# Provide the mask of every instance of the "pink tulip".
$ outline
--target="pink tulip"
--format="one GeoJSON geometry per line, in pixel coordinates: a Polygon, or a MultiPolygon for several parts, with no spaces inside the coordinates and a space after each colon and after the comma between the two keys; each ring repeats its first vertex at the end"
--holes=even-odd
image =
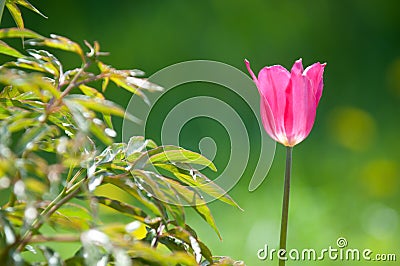
{"type": "Polygon", "coordinates": [[[298,59],[294,64],[290,72],[282,66],[278,65],[263,68],[256,77],[250,67],[250,63],[246,60],[245,61],[247,68],[253,79],[259,91],[261,98],[261,115],[263,124],[266,131],[273,139],[288,147],[292,147],[304,140],[309,134],[313,126],[316,114],[316,109],[322,94],[323,86],[323,76],[324,68],[326,64],[316,63],[303,70],[302,60],[298,59]]]}

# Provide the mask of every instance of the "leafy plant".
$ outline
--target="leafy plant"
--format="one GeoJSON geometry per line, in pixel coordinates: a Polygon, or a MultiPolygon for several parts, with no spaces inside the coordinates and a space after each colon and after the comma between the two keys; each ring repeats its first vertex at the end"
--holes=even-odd
{"type": "Polygon", "coordinates": [[[117,116],[136,121],[135,117],[126,113],[121,106],[106,99],[104,94],[110,82],[147,100],[145,93],[163,90],[140,76],[143,72],[136,70],[119,70],[103,62],[101,58],[108,54],[101,51],[98,42],[91,44],[85,41],[84,47],[65,37],[53,35],[46,37],[25,28],[18,5],[26,7],[39,14],[38,10],[25,0],[0,1],[0,14],[5,6],[9,9],[18,27],[14,28],[0,29],[0,53],[14,58],[0,66],[0,173],[0,188],[3,201],[0,211],[0,261],[6,265],[245,265],[226,257],[214,257],[209,249],[200,239],[193,228],[186,224],[184,205],[189,205],[220,235],[210,210],[202,196],[207,194],[233,206],[238,205],[214,183],[193,167],[200,164],[216,171],[212,162],[199,154],[174,146],[160,146],[142,136],[133,136],[128,143],[115,143],[112,139],[116,136],[111,117],[117,116]],[[63,259],[47,242],[76,242],[82,245],[73,257],[63,259]],[[63,50],[74,54],[81,60],[81,66],[66,70],[61,62],[52,51],[63,50]],[[96,193],[101,186],[115,186],[131,197],[128,203],[109,196],[96,193]],[[21,38],[26,47],[40,47],[26,49],[22,52],[1,40],[9,38],[21,38]],[[110,222],[101,212],[100,205],[113,209],[114,220],[110,222]],[[43,253],[43,261],[28,261],[26,253],[43,253]],[[55,233],[49,233],[48,227],[55,229],[55,233]]]}

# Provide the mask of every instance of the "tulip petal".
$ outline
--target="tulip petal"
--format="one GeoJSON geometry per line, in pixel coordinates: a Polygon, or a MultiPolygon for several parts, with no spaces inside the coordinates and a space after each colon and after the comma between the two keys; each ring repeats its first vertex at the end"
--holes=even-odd
{"type": "Polygon", "coordinates": [[[290,78],[290,74],[284,67],[277,65],[269,67],[264,67],[260,72],[258,76],[258,87],[260,95],[267,101],[273,114],[274,114],[274,119],[276,130],[275,134],[277,135],[284,134],[284,121],[285,99],[285,89],[289,82],[290,78]]]}
{"type": "Polygon", "coordinates": [[[285,122],[285,134],[287,138],[287,146],[293,146],[305,139],[310,132],[315,119],[316,107],[315,95],[312,89],[311,84],[307,77],[303,76],[303,68],[301,60],[296,61],[291,71],[291,75],[289,84],[286,89],[286,99],[284,120],[285,122]]]}
{"type": "Polygon", "coordinates": [[[250,62],[246,59],[244,60],[247,68],[250,74],[257,86],[258,86],[258,82],[257,78],[253,72],[250,66],[250,62]]]}
{"type": "Polygon", "coordinates": [[[262,121],[264,128],[270,137],[276,141],[280,141],[277,135],[276,134],[276,130],[274,116],[269,105],[267,101],[265,101],[261,96],[260,103],[260,110],[262,121]]]}
{"type": "Polygon", "coordinates": [[[326,65],[326,63],[322,64],[318,62],[306,68],[303,74],[304,75],[311,81],[311,85],[315,95],[316,102],[317,106],[319,102],[322,95],[323,87],[323,77],[324,69],[326,65]]]}

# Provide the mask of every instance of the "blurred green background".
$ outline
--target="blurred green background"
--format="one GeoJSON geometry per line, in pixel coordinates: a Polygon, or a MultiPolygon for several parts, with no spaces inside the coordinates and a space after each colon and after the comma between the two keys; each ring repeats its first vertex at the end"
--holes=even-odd
{"type": "MultiPolygon", "coordinates": [[[[395,253],[400,261],[400,162],[399,158],[400,142],[400,2],[396,0],[304,1],[251,0],[247,1],[215,0],[191,1],[187,0],[151,1],[101,1],[97,0],[31,1],[49,18],[46,20],[27,10],[23,10],[26,26],[44,35],[56,33],[80,42],[98,40],[104,50],[112,53],[105,61],[118,68],[138,68],[144,70],[148,76],[165,67],[185,60],[206,59],[223,62],[245,71],[244,58],[249,59],[256,73],[265,65],[280,64],[288,68],[301,56],[305,66],[318,61],[327,62],[324,91],[313,130],[308,138],[295,148],[290,208],[288,248],[310,248],[321,249],[336,245],[336,238],[346,237],[349,248],[370,249],[377,253],[395,253]]],[[[198,230],[201,239],[210,246],[216,255],[226,255],[243,260],[249,265],[276,265],[277,262],[257,260],[257,250],[268,244],[272,249],[278,246],[285,152],[281,145],[277,145],[276,155],[267,179],[259,189],[250,193],[247,189],[250,178],[251,168],[230,194],[244,210],[243,212],[226,205],[215,202],[211,206],[223,238],[219,240],[210,227],[196,215],[189,212],[189,223],[198,230]]],[[[185,147],[197,150],[198,137],[207,132],[218,144],[217,167],[223,169],[229,154],[229,145],[225,143],[224,132],[210,121],[194,121],[186,126],[180,136],[185,147]]],[[[131,96],[123,90],[109,89],[108,96],[124,107],[131,96]]],[[[159,121],[170,107],[182,100],[182,96],[170,97],[164,111],[159,113],[159,121]]],[[[9,13],[5,11],[1,27],[13,25],[9,13]]],[[[235,107],[245,118],[253,119],[239,102],[235,107]]],[[[65,53],[60,53],[70,66],[78,60],[65,53]]],[[[326,261],[313,262],[319,265],[344,265],[339,261],[326,261]]],[[[204,86],[205,94],[209,85],[194,84],[193,92],[204,86]]],[[[228,101],[236,96],[228,92],[223,97],[228,101]]],[[[311,262],[292,262],[287,265],[305,265],[311,262]]],[[[190,83],[183,93],[190,93],[190,83]]],[[[121,121],[117,121],[117,129],[121,127],[121,121]]],[[[383,265],[397,265],[395,261],[383,265]]],[[[350,263],[360,265],[365,262],[350,263]]],[[[157,139],[157,131],[153,137],[157,139]]]]}

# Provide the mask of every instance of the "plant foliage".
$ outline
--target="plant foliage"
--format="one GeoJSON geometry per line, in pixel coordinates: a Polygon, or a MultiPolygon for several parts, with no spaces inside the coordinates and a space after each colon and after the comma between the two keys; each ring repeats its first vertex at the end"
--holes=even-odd
{"type": "Polygon", "coordinates": [[[5,5],[11,13],[18,28],[0,29],[0,53],[12,58],[0,67],[0,190],[2,196],[9,195],[0,208],[0,261],[6,265],[245,265],[225,257],[214,257],[209,249],[186,222],[184,205],[189,205],[220,235],[211,212],[202,195],[206,194],[236,207],[238,205],[221,189],[193,166],[200,165],[216,170],[212,162],[199,154],[174,146],[161,146],[141,136],[133,136],[128,143],[115,143],[113,139],[116,135],[112,121],[113,115],[136,121],[135,117],[126,113],[122,107],[106,98],[103,94],[112,83],[147,100],[145,93],[163,89],[140,77],[143,73],[137,70],[120,70],[106,64],[101,58],[108,54],[101,51],[98,43],[81,45],[65,37],[53,35],[46,37],[25,28],[19,6],[25,7],[37,13],[42,14],[26,0],[0,0],[1,15],[5,5]],[[64,258],[53,249],[49,242],[80,242],[80,247],[72,257],[64,258]],[[81,66],[66,70],[56,54],[57,50],[63,50],[75,55],[81,60],[81,66]],[[95,192],[101,186],[115,186],[132,198],[127,202],[95,192]],[[10,38],[20,38],[26,46],[22,52],[3,41],[10,38]],[[107,221],[98,206],[106,206],[114,211],[113,222],[107,221]],[[42,253],[43,261],[31,261],[27,259],[26,253],[42,253]],[[49,233],[48,227],[53,228],[55,233],[49,233]]]}

